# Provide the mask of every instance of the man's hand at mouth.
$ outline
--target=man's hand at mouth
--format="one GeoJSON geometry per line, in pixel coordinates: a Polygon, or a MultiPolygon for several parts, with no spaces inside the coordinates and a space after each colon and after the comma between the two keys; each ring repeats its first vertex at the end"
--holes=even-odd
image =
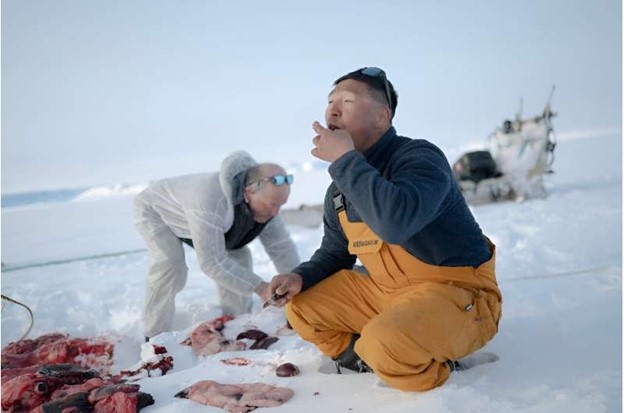
{"type": "Polygon", "coordinates": [[[352,138],[348,132],[332,124],[327,128],[323,126],[317,121],[315,121],[312,126],[317,135],[313,138],[312,142],[315,147],[312,149],[311,154],[316,157],[331,163],[346,153],[354,149],[354,144],[352,138]]]}

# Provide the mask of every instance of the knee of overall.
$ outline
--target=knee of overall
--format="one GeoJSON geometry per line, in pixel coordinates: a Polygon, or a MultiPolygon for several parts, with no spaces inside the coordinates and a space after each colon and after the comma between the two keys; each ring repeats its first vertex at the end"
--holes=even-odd
{"type": "Polygon", "coordinates": [[[285,305],[284,310],[287,321],[292,325],[293,325],[293,320],[297,320],[295,322],[296,325],[299,318],[298,313],[295,309],[296,307],[294,303],[294,297],[293,300],[292,300],[285,305]]]}
{"type": "Polygon", "coordinates": [[[291,301],[286,304],[285,309],[285,314],[286,318],[295,331],[300,331],[301,326],[308,325],[308,323],[304,315],[308,306],[307,304],[307,300],[300,294],[294,297],[293,297],[291,301]]]}
{"type": "Polygon", "coordinates": [[[393,340],[395,340],[397,331],[394,327],[386,323],[377,322],[373,319],[362,329],[360,337],[355,344],[355,352],[374,370],[384,363],[385,358],[390,357],[388,349],[388,345],[392,345],[393,340]]]}

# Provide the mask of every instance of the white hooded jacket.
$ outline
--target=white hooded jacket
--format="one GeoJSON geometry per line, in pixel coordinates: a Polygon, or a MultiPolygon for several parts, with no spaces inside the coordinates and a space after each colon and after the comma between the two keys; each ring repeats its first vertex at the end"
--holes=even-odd
{"type": "MultiPolygon", "coordinates": [[[[246,151],[236,151],[224,159],[219,173],[201,173],[165,179],[154,183],[140,194],[176,236],[182,238],[192,239],[201,270],[222,287],[243,295],[250,295],[263,279],[253,272],[245,268],[227,255],[224,236],[233,225],[234,214],[232,179],[239,173],[258,164],[246,151]]],[[[258,237],[279,273],[288,273],[300,263],[296,247],[285,228],[282,218],[278,215],[267,223],[258,237]]]]}

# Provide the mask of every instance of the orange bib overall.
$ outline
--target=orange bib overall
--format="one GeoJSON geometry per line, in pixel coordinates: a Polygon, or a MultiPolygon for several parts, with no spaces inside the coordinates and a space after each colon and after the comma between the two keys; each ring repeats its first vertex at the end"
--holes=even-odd
{"type": "Polygon", "coordinates": [[[327,356],[335,358],[347,347],[354,333],[361,334],[355,345],[355,351],[386,384],[402,390],[423,391],[442,385],[449,378],[450,370],[447,360],[457,360],[482,347],[497,333],[501,310],[501,294],[495,279],[495,246],[490,243],[491,259],[477,267],[445,267],[426,264],[410,254],[400,245],[386,243],[364,223],[348,221],[343,209],[338,215],[349,244],[349,252],[356,255],[368,271],[369,275],[350,270],[341,270],[296,296],[286,308],[286,314],[289,321],[302,338],[314,344],[327,356]]]}

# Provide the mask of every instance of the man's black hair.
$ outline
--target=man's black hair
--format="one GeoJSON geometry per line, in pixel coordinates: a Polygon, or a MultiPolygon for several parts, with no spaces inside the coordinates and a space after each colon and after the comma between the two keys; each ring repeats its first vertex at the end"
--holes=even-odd
{"type": "MultiPolygon", "coordinates": [[[[345,80],[351,79],[365,83],[372,89],[379,92],[382,98],[384,103],[387,103],[386,91],[383,78],[382,76],[372,77],[361,73],[362,68],[349,73],[339,78],[334,82],[334,86],[345,80]]],[[[387,80],[389,88],[391,100],[392,102],[389,104],[393,118],[395,114],[398,103],[398,95],[391,82],[387,80]]]]}

